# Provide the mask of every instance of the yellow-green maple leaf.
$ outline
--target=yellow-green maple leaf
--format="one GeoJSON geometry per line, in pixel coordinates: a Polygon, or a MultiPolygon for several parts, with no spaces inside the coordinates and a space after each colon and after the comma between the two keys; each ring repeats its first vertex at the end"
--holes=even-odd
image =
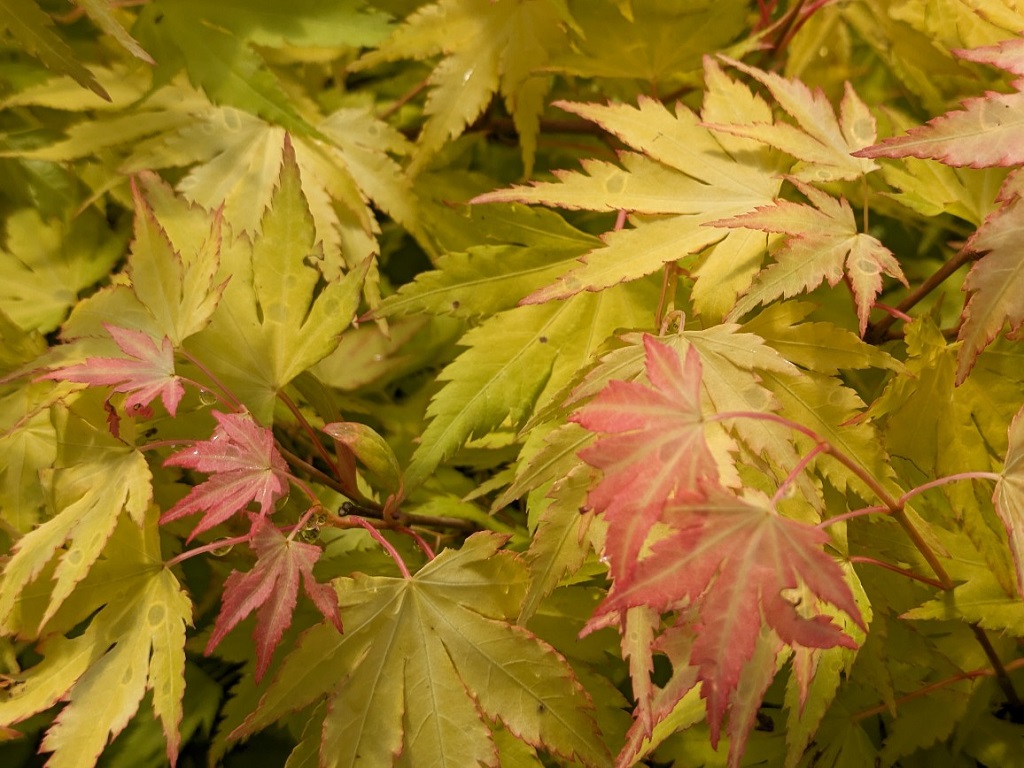
{"type": "Polygon", "coordinates": [[[17,541],[13,555],[6,564],[0,589],[0,626],[9,628],[20,623],[17,613],[21,592],[54,562],[54,570],[49,574],[53,581],[45,610],[37,620],[40,627],[52,617],[94,565],[121,518],[127,514],[138,526],[142,524],[152,497],[150,469],[142,454],[109,435],[105,423],[91,424],[97,413],[102,421],[104,415],[98,396],[81,396],[75,407],[56,409],[57,433],[60,447],[56,458],[57,468],[52,473],[53,516],[17,541]]]}
{"type": "Polygon", "coordinates": [[[879,168],[872,160],[850,155],[854,152],[874,143],[876,135],[875,121],[867,107],[848,83],[837,115],[821,89],[812,90],[799,79],[788,79],[722,56],[728,63],[765,85],[781,108],[796,121],[797,125],[780,120],[749,122],[739,124],[711,123],[714,129],[754,140],[782,150],[801,162],[791,171],[793,176],[807,182],[825,182],[858,178],[879,168]]]}
{"type": "Polygon", "coordinates": [[[188,340],[189,344],[234,391],[261,421],[270,421],[275,394],[299,374],[328,355],[336,347],[339,335],[352,322],[369,261],[343,276],[324,274],[321,248],[315,243],[314,224],[300,184],[299,170],[290,146],[287,141],[279,186],[262,221],[261,234],[251,242],[246,238],[237,238],[221,257],[222,276],[231,278],[208,327],[188,340]]]}
{"type": "Polygon", "coordinates": [[[547,64],[551,52],[565,45],[562,26],[571,20],[563,2],[544,0],[439,0],[414,12],[387,41],[356,63],[356,69],[405,58],[424,59],[442,53],[444,57],[427,79],[431,89],[425,107],[427,120],[420,133],[417,153],[410,168],[414,174],[450,139],[456,137],[485,110],[496,91],[502,94],[520,135],[528,172],[532,166],[544,97],[548,93],[550,77],[541,70],[547,64]]]}
{"type": "Polygon", "coordinates": [[[438,374],[445,385],[433,398],[426,414],[431,417],[406,473],[406,485],[411,487],[421,483],[470,438],[481,436],[509,419],[514,426],[522,426],[533,411],[548,405],[600,345],[620,327],[638,325],[646,321],[653,296],[650,284],[638,283],[595,294],[586,294],[540,306],[524,306],[498,313],[465,335],[459,343],[470,347],[438,374]]]}
{"type": "MultiPolygon", "coordinates": [[[[607,247],[595,249],[579,259],[583,263],[550,285],[533,292],[523,302],[539,303],[588,291],[598,291],[621,282],[647,275],[668,264],[715,246],[693,264],[697,277],[693,298],[698,311],[719,317],[731,307],[737,293],[745,289],[760,266],[766,237],[708,226],[713,221],[747,212],[776,198],[780,185],[773,159],[765,152],[747,152],[734,158],[729,144],[701,125],[701,117],[678,103],[674,114],[653,99],[640,99],[638,106],[562,103],[558,106],[592,121],[629,144],[635,151],[620,153],[620,165],[594,160],[584,161],[584,172],[559,172],[559,181],[518,186],[477,196],[473,202],[520,202],[599,211],[622,210],[636,214],[635,227],[611,232],[603,237],[607,247]]],[[[745,90],[746,118],[752,121],[771,119],[767,104],[722,75],[718,65],[705,58],[705,74],[710,92],[745,90]]],[[[721,99],[710,98],[709,109],[721,109],[721,99]]]]}
{"type": "Polygon", "coordinates": [[[328,697],[329,705],[321,733],[317,733],[321,766],[393,767],[400,753],[423,756],[435,766],[499,766],[489,721],[499,721],[519,739],[589,766],[607,766],[611,760],[599,742],[589,700],[563,658],[532,634],[509,623],[517,613],[529,580],[524,566],[513,554],[497,552],[503,538],[490,534],[476,534],[458,550],[446,550],[409,579],[360,576],[335,582],[345,619],[344,636],[321,624],[304,633],[255,710],[232,737],[243,738],[270,725],[288,712],[328,697]]]}
{"type": "Polygon", "coordinates": [[[185,626],[191,624],[192,604],[173,575],[162,566],[155,512],[149,511],[141,524],[123,517],[106,549],[108,555],[77,588],[68,604],[79,622],[98,609],[83,632],[71,638],[56,633],[40,644],[41,662],[19,674],[10,692],[0,704],[0,724],[11,726],[66,699],[67,703],[46,734],[40,750],[53,753],[47,765],[53,768],[68,768],[94,764],[109,740],[121,732],[136,713],[146,691],[152,691],[152,706],[163,727],[169,759],[173,765],[179,751],[185,666],[185,626]]]}

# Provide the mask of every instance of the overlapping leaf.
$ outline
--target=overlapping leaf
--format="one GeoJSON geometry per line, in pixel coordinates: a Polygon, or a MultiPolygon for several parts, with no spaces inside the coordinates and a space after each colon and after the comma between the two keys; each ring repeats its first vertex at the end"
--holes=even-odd
{"type": "Polygon", "coordinates": [[[497,552],[503,539],[490,534],[476,534],[457,551],[447,550],[409,579],[359,577],[335,582],[346,622],[343,636],[328,624],[318,625],[305,633],[274,679],[256,710],[232,736],[239,739],[267,726],[288,712],[328,697],[329,705],[318,740],[321,766],[393,766],[399,754],[422,755],[439,765],[499,765],[489,722],[498,721],[519,739],[589,766],[606,766],[610,759],[598,741],[589,701],[563,658],[532,634],[509,623],[517,613],[528,580],[524,565],[513,554],[497,552]]]}
{"type": "Polygon", "coordinates": [[[995,489],[994,502],[1005,527],[1016,566],[1018,591],[1024,595],[1024,414],[1024,409],[1015,416],[1010,426],[1009,435],[1010,442],[1003,471],[995,489]]]}
{"type": "Polygon", "coordinates": [[[431,89],[424,109],[427,120],[420,133],[418,153],[410,169],[415,172],[450,139],[456,137],[482,113],[497,92],[503,96],[520,135],[527,166],[532,167],[543,101],[550,87],[549,77],[539,72],[546,64],[552,51],[565,46],[562,26],[571,20],[564,4],[543,2],[492,3],[487,0],[439,0],[412,13],[387,41],[361,59],[355,66],[361,68],[405,58],[424,59],[439,54],[445,56],[427,79],[431,89]]]}
{"type": "MultiPolygon", "coordinates": [[[[743,213],[773,201],[781,186],[772,160],[763,153],[747,152],[735,158],[693,112],[678,103],[674,114],[656,101],[642,98],[637,106],[559,103],[560,107],[596,123],[637,150],[620,153],[621,166],[597,160],[584,161],[584,172],[559,172],[559,182],[543,182],[488,193],[475,198],[474,202],[520,202],[568,208],[659,215],[654,221],[636,220],[636,227],[606,234],[606,247],[592,251],[581,258],[583,264],[560,278],[556,283],[531,293],[524,302],[538,303],[587,291],[595,291],[654,272],[665,265],[717,245],[696,265],[698,309],[720,315],[730,307],[735,294],[745,289],[759,266],[765,240],[749,233],[715,229],[710,222],[743,213]],[[705,279],[715,283],[715,291],[700,283],[705,279]]],[[[705,76],[710,90],[724,91],[735,99],[738,86],[723,75],[713,60],[705,59],[705,76]]],[[[745,91],[748,120],[771,119],[769,106],[745,91]]],[[[709,95],[711,105],[718,102],[709,95]]]]}
{"type": "MultiPolygon", "coordinates": [[[[841,568],[821,548],[830,539],[823,530],[782,517],[765,496],[740,497],[718,486],[717,466],[705,439],[700,399],[701,367],[696,345],[689,347],[684,363],[673,349],[645,336],[647,386],[634,382],[613,381],[572,418],[600,436],[594,445],[579,452],[582,459],[603,471],[602,480],[588,494],[588,504],[603,513],[608,525],[604,548],[615,584],[589,626],[592,630],[615,619],[627,620],[630,608],[649,607],[658,612],[683,611],[680,621],[693,628],[692,638],[678,647],[671,660],[679,676],[672,691],[676,701],[699,682],[707,704],[712,740],[715,744],[726,713],[731,710],[732,764],[738,764],[757,704],[775,672],[778,642],[812,648],[856,647],[856,643],[826,616],[799,611],[787,595],[800,587],[844,612],[863,629],[863,621],[841,568]],[[767,628],[774,632],[775,642],[763,635],[767,628]]],[[[634,674],[641,691],[651,689],[645,683],[649,672],[641,654],[634,674]]],[[[653,704],[647,700],[637,711],[650,713],[653,704]]]]}
{"type": "Polygon", "coordinates": [[[162,566],[155,519],[149,515],[144,523],[122,518],[106,549],[113,555],[96,566],[76,590],[70,603],[80,600],[82,604],[73,606],[74,624],[93,615],[84,631],[70,638],[57,633],[41,645],[42,660],[21,674],[6,698],[0,702],[0,724],[13,725],[64,700],[68,702],[42,739],[41,751],[54,753],[46,764],[54,768],[93,765],[110,739],[122,731],[135,715],[145,694],[151,690],[153,710],[161,722],[168,760],[173,764],[179,752],[185,667],[185,626],[191,624],[192,604],[174,576],[162,566]]]}
{"type": "Polygon", "coordinates": [[[6,564],[0,590],[0,621],[9,627],[23,589],[38,578],[51,563],[56,563],[48,577],[54,582],[38,621],[40,627],[49,620],[93,567],[120,519],[126,515],[141,526],[152,498],[151,473],[143,455],[112,437],[107,430],[100,397],[82,397],[72,409],[57,409],[57,433],[64,442],[56,458],[58,468],[52,474],[52,497],[55,515],[19,539],[13,554],[6,564]]]}
{"type": "Polygon", "coordinates": [[[298,167],[290,143],[286,140],[280,183],[262,223],[261,234],[251,243],[239,237],[221,257],[221,275],[231,277],[221,301],[207,328],[189,339],[189,348],[209,360],[211,368],[239,395],[258,419],[269,422],[276,393],[296,376],[329,354],[336,347],[339,335],[353,320],[370,259],[343,276],[323,266],[323,253],[315,241],[314,224],[302,190],[298,167]]]}
{"type": "Polygon", "coordinates": [[[816,287],[825,279],[833,287],[845,276],[849,282],[855,298],[861,336],[865,332],[875,299],[882,289],[882,275],[887,274],[908,285],[898,262],[891,252],[875,237],[858,231],[852,210],[843,198],[838,199],[796,180],[796,185],[811,202],[813,206],[781,200],[750,212],[710,224],[720,227],[748,227],[786,235],[785,242],[774,251],[775,263],[759,273],[753,284],[733,309],[732,316],[739,317],[759,304],[765,304],[781,296],[787,298],[816,287]]]}
{"type": "Polygon", "coordinates": [[[258,560],[253,569],[245,573],[234,571],[225,579],[221,610],[206,648],[208,655],[236,625],[255,610],[258,619],[254,635],[257,652],[256,681],[261,679],[269,666],[271,656],[291,622],[297,599],[300,577],[305,592],[327,620],[341,632],[342,626],[334,589],[315,580],[311,570],[323,552],[320,547],[288,539],[262,516],[254,522],[251,542],[258,560]]]}
{"type": "Polygon", "coordinates": [[[274,444],[273,434],[268,428],[258,425],[249,413],[227,414],[213,411],[218,425],[209,440],[200,441],[168,458],[164,465],[185,467],[212,474],[208,480],[193,487],[185,497],[164,513],[162,522],[170,522],[202,511],[203,516],[193,529],[189,539],[219,524],[244,509],[251,502],[259,503],[261,519],[271,514],[277,500],[284,496],[288,488],[287,466],[274,444]]]}
{"type": "Polygon", "coordinates": [[[107,324],[106,328],[126,357],[92,357],[81,363],[56,369],[42,378],[113,387],[113,391],[129,393],[124,406],[130,410],[147,408],[152,401],[159,397],[170,415],[174,416],[185,390],[176,372],[170,339],[164,337],[160,346],[146,333],[107,324]]]}
{"type": "Polygon", "coordinates": [[[700,398],[701,364],[697,351],[691,348],[683,363],[674,351],[648,336],[644,338],[647,374],[651,387],[634,382],[613,381],[571,418],[589,431],[607,435],[579,453],[587,463],[603,471],[603,479],[588,495],[588,505],[603,514],[610,527],[605,546],[614,578],[628,579],[651,528],[659,521],[669,500],[703,496],[700,481],[717,480],[718,470],[704,437],[700,398]]]}
{"type": "Polygon", "coordinates": [[[514,426],[522,426],[533,409],[549,404],[597,349],[619,326],[643,323],[652,287],[641,282],[592,295],[588,294],[541,306],[524,306],[496,314],[480,326],[469,331],[460,342],[470,347],[440,373],[438,378],[446,384],[432,400],[426,414],[433,419],[424,431],[405,477],[408,488],[417,485],[470,438],[485,434],[508,418],[514,426]]]}
{"type": "MultiPolygon", "coordinates": [[[[980,168],[994,166],[1014,166],[1024,164],[1024,154],[1021,150],[1024,125],[1024,77],[1013,81],[1015,92],[1007,94],[993,92],[963,101],[962,109],[935,118],[926,125],[911,129],[901,136],[892,137],[872,146],[858,149],[856,156],[866,158],[892,158],[911,157],[936,159],[948,165],[980,168]]],[[[991,64],[1015,75],[1024,76],[1024,40],[1015,37],[997,45],[954,52],[968,61],[991,64]]]]}
{"type": "Polygon", "coordinates": [[[0,0],[0,28],[14,37],[30,54],[35,56],[49,68],[59,73],[70,75],[82,86],[91,90],[103,99],[109,99],[109,95],[92,74],[79,60],[54,28],[53,20],[39,6],[35,0],[0,0]]]}
{"type": "Polygon", "coordinates": [[[755,140],[782,150],[802,162],[790,172],[793,176],[807,182],[825,182],[858,178],[878,168],[873,161],[850,155],[874,142],[876,135],[875,119],[847,81],[838,118],[824,93],[819,89],[813,91],[800,80],[790,79],[723,57],[724,61],[757,80],[767,87],[780,107],[796,121],[797,126],[780,120],[740,124],[710,123],[714,129],[755,140]]]}

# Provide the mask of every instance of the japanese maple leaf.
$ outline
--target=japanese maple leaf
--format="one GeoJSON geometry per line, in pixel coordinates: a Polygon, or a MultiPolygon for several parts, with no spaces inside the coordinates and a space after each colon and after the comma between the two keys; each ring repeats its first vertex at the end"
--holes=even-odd
{"type": "Polygon", "coordinates": [[[611,381],[594,399],[570,418],[592,432],[608,433],[578,454],[585,462],[604,471],[602,481],[588,494],[588,505],[604,514],[609,526],[605,548],[614,577],[627,577],[652,526],[659,520],[664,506],[673,498],[703,498],[700,479],[718,479],[716,464],[704,438],[700,401],[701,364],[698,352],[691,346],[683,362],[676,351],[648,335],[644,336],[646,371],[651,387],[637,382],[611,381]]]}
{"type": "MultiPolygon", "coordinates": [[[[989,91],[983,96],[964,100],[961,109],[934,118],[925,125],[911,129],[904,135],[890,138],[852,153],[859,158],[896,158],[911,157],[937,160],[947,165],[980,168],[996,166],[1010,167],[1024,163],[1024,77],[1019,77],[1012,82],[1015,92],[1007,94],[989,91]]],[[[971,61],[990,64],[1019,76],[1024,75],[1024,39],[1013,38],[992,46],[953,51],[957,56],[971,61]]]]}
{"type": "Polygon", "coordinates": [[[1009,446],[1003,471],[996,485],[993,499],[998,513],[1006,529],[1010,546],[1016,566],[1019,593],[1024,596],[1024,407],[1013,418],[1009,431],[1009,446]]]}
{"type": "Polygon", "coordinates": [[[706,121],[706,125],[714,130],[751,139],[779,149],[803,162],[792,173],[804,181],[830,181],[856,179],[877,169],[878,165],[856,151],[874,143],[876,135],[876,122],[867,107],[847,82],[838,117],[821,88],[812,90],[798,79],[790,80],[774,73],[764,71],[721,55],[722,60],[759,81],[769,90],[777,103],[796,121],[797,125],[782,121],[734,124],[706,121]]]}
{"type": "Polygon", "coordinates": [[[170,415],[175,416],[177,406],[185,392],[180,380],[174,372],[173,346],[166,336],[159,347],[149,335],[140,331],[103,324],[126,357],[91,357],[80,363],[52,371],[41,378],[69,381],[94,385],[112,385],[115,392],[129,393],[124,406],[129,410],[144,408],[159,396],[170,415]]]}
{"type": "Polygon", "coordinates": [[[972,266],[962,286],[969,294],[958,336],[961,346],[958,355],[956,384],[963,383],[981,352],[1008,325],[1012,331],[1019,331],[1024,325],[1024,259],[1020,243],[1020,232],[1024,222],[1024,203],[1014,187],[1020,184],[1016,173],[1008,178],[1000,195],[1005,204],[985,220],[968,241],[966,248],[986,254],[972,266]]]}
{"type": "Polygon", "coordinates": [[[814,206],[782,200],[750,212],[710,223],[714,227],[741,227],[788,235],[774,255],[775,262],[760,273],[749,290],[739,300],[729,316],[737,318],[759,304],[766,304],[780,296],[787,298],[815,288],[825,279],[833,287],[846,275],[856,299],[860,333],[864,334],[875,299],[882,288],[882,273],[887,274],[907,284],[898,262],[891,252],[876,238],[858,231],[853,211],[844,198],[837,199],[794,178],[793,182],[814,206]]]}
{"type": "Polygon", "coordinates": [[[764,626],[772,629],[783,642],[812,648],[857,647],[855,642],[824,615],[806,616],[787,596],[789,590],[804,587],[820,599],[841,609],[863,628],[863,622],[840,566],[821,549],[829,535],[819,528],[781,517],[765,499],[744,500],[719,487],[707,486],[704,499],[676,499],[667,506],[662,519],[673,530],[652,546],[651,554],[638,562],[631,575],[617,579],[608,597],[596,611],[590,626],[605,624],[608,613],[623,613],[631,607],[648,606],[662,612],[695,608],[693,640],[688,659],[672,661],[675,667],[682,661],[697,668],[696,682],[700,682],[707,706],[712,745],[717,743],[723,718],[740,694],[739,685],[746,664],[753,656],[764,626]]]}
{"type": "Polygon", "coordinates": [[[255,519],[251,543],[257,557],[256,565],[247,573],[233,571],[225,580],[221,610],[204,653],[209,654],[234,627],[252,612],[256,610],[257,622],[254,633],[257,655],[256,682],[260,680],[268,668],[272,654],[291,622],[296,604],[300,577],[305,591],[323,616],[341,632],[342,627],[335,590],[328,584],[317,583],[311,570],[323,552],[318,546],[288,539],[262,516],[255,519]]]}
{"type": "Polygon", "coordinates": [[[265,516],[271,512],[276,501],[284,495],[288,487],[287,465],[275,447],[271,430],[256,423],[249,413],[226,414],[214,411],[218,426],[209,440],[197,442],[191,447],[174,454],[165,461],[165,466],[180,466],[212,474],[209,479],[196,487],[162,516],[161,521],[165,523],[202,511],[204,516],[190,534],[189,540],[227,519],[254,501],[260,505],[260,515],[265,516]]]}

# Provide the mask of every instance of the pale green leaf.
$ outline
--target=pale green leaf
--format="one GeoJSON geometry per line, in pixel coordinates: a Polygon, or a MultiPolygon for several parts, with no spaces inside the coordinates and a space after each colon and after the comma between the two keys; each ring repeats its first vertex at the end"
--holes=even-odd
{"type": "Polygon", "coordinates": [[[799,80],[790,79],[723,57],[726,62],[755,79],[767,87],[779,106],[795,120],[797,125],[780,121],[745,124],[713,124],[714,129],[755,140],[784,151],[802,162],[793,171],[794,176],[806,182],[824,182],[859,178],[877,169],[878,165],[872,160],[851,156],[854,152],[874,143],[876,135],[875,121],[867,107],[847,81],[838,116],[820,89],[812,90],[799,80]]]}
{"type": "Polygon", "coordinates": [[[539,71],[547,64],[551,52],[565,45],[563,32],[564,10],[549,2],[494,3],[487,0],[439,0],[412,13],[387,41],[363,57],[356,65],[357,69],[406,58],[422,59],[439,54],[444,55],[428,78],[430,89],[424,110],[427,120],[420,133],[417,153],[409,170],[415,174],[441,149],[445,142],[460,135],[486,108],[496,93],[501,93],[520,133],[527,173],[532,167],[544,98],[549,88],[548,77],[539,71]]]}
{"type": "MultiPolygon", "coordinates": [[[[519,186],[478,196],[474,202],[521,202],[570,208],[658,215],[653,220],[637,217],[632,228],[606,234],[606,247],[593,250],[580,259],[584,263],[547,287],[532,293],[525,301],[540,302],[604,288],[654,272],[664,265],[698,253],[718,242],[697,265],[696,310],[719,317],[732,303],[735,293],[745,288],[756,271],[765,240],[708,226],[713,221],[744,213],[773,200],[781,187],[772,162],[764,153],[748,153],[734,158],[695,113],[678,103],[674,115],[659,102],[642,98],[637,106],[559,103],[560,107],[596,123],[638,151],[619,154],[622,167],[599,161],[584,162],[585,173],[559,172],[559,181],[519,186]],[[725,292],[700,286],[703,278],[711,282],[730,272],[725,292]]],[[[731,92],[736,88],[709,58],[705,63],[710,87],[731,92]]]]}
{"type": "Polygon", "coordinates": [[[0,251],[0,309],[24,330],[36,330],[47,333],[57,328],[78,300],[78,295],[104,277],[121,255],[123,240],[119,237],[110,237],[105,231],[105,226],[91,210],[68,224],[43,220],[37,210],[23,209],[8,215],[5,224],[5,248],[0,251]]]}
{"type": "Polygon", "coordinates": [[[997,483],[994,499],[998,511],[1006,530],[1016,566],[1017,584],[1019,593],[1024,594],[1024,418],[1022,409],[1014,418],[1010,426],[1009,435],[1009,445],[1004,468],[997,483]]]}
{"type": "Polygon", "coordinates": [[[804,368],[833,376],[841,370],[876,368],[900,371],[902,367],[899,361],[877,347],[863,342],[856,334],[828,322],[802,322],[816,309],[815,305],[805,302],[790,301],[770,304],[741,327],[744,331],[761,337],[767,345],[778,351],[783,358],[804,368]]]}

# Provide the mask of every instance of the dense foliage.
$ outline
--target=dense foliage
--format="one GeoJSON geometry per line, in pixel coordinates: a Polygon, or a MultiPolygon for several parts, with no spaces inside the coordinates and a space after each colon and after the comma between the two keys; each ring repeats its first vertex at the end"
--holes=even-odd
{"type": "Polygon", "coordinates": [[[0,763],[5,765],[490,766],[1024,766],[1024,199],[1024,5],[1012,0],[451,0],[0,0],[0,763]]]}

